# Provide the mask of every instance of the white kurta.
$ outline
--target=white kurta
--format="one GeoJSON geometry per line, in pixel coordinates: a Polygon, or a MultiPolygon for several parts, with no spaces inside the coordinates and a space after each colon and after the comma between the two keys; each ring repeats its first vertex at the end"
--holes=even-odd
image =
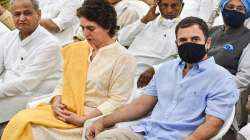
{"type": "Polygon", "coordinates": [[[10,31],[4,24],[0,22],[0,38],[2,38],[2,36],[10,31]]]}
{"type": "Polygon", "coordinates": [[[60,32],[53,34],[61,41],[61,45],[64,45],[69,43],[73,41],[73,37],[75,33],[79,26],[79,21],[77,16],[76,15],[76,11],[81,5],[81,4],[80,0],[39,0],[41,6],[42,12],[42,19],[52,19],[53,22],[60,28],[60,32]]]}
{"type": "Polygon", "coordinates": [[[29,36],[23,40],[20,39],[18,29],[10,32],[0,40],[0,44],[5,44],[0,47],[0,72],[2,78],[0,84],[0,123],[8,120],[18,111],[25,108],[28,100],[32,97],[52,92],[56,85],[59,78],[60,78],[62,61],[60,53],[60,48],[58,40],[51,34],[47,30],[40,26],[38,26],[36,30],[29,36]]]}
{"type": "Polygon", "coordinates": [[[125,26],[130,24],[136,21],[141,18],[146,14],[149,9],[149,6],[145,3],[141,1],[137,0],[121,0],[116,6],[115,4],[115,8],[117,15],[117,24],[120,28],[121,29],[125,26]]]}
{"type": "Polygon", "coordinates": [[[213,9],[215,9],[216,5],[218,0],[184,0],[183,3],[184,1],[184,6],[182,11],[181,16],[182,19],[186,17],[193,16],[201,18],[205,21],[207,22],[212,13],[213,9]]]}
{"type": "Polygon", "coordinates": [[[177,50],[175,42],[175,27],[179,20],[180,19],[168,20],[164,19],[164,18],[159,16],[158,18],[146,24],[143,23],[139,20],[132,24],[126,27],[119,31],[118,35],[118,39],[121,44],[125,46],[130,46],[128,50],[129,50],[129,52],[135,56],[137,63],[137,67],[136,76],[139,76],[143,71],[152,66],[163,62],[166,61],[176,58],[177,54],[177,50]]]}

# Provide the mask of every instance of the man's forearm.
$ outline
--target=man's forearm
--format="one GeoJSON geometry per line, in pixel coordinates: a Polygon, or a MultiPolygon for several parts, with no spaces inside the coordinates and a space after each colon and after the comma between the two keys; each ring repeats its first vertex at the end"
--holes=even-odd
{"type": "Polygon", "coordinates": [[[207,116],[206,121],[201,125],[189,136],[184,140],[208,140],[215,136],[219,131],[223,124],[223,121],[215,117],[211,116],[207,116]]]}
{"type": "Polygon", "coordinates": [[[112,126],[119,122],[122,122],[135,120],[140,118],[146,115],[150,112],[151,112],[157,101],[156,97],[151,97],[156,99],[150,99],[150,97],[139,97],[141,98],[139,98],[130,104],[126,105],[125,106],[121,108],[109,115],[104,117],[103,119],[104,127],[107,128],[112,126]]]}
{"type": "Polygon", "coordinates": [[[61,31],[60,30],[60,29],[52,20],[48,19],[45,19],[40,21],[40,25],[47,29],[49,32],[54,33],[61,31]]]}

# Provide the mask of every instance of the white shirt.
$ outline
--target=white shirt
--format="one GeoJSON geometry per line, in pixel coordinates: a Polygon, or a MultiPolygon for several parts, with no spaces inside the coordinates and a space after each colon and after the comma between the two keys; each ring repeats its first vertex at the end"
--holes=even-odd
{"type": "Polygon", "coordinates": [[[123,0],[119,2],[118,3],[118,4],[114,7],[116,11],[117,15],[117,25],[120,26],[120,29],[127,25],[132,23],[143,17],[148,11],[149,10],[149,6],[145,3],[141,1],[137,0],[123,0]]]}
{"type": "Polygon", "coordinates": [[[0,24],[0,39],[2,36],[3,35],[9,32],[10,31],[1,21],[0,24]]]}
{"type": "Polygon", "coordinates": [[[159,16],[159,17],[152,21],[146,24],[143,23],[139,20],[136,22],[123,28],[123,29],[119,31],[118,35],[118,39],[122,45],[126,46],[130,46],[128,50],[136,57],[137,63],[137,68],[136,75],[138,76],[146,69],[152,66],[163,62],[169,60],[176,58],[177,54],[177,48],[175,42],[175,27],[179,20],[180,19],[168,20],[164,19],[163,17],[159,16]]]}
{"type": "Polygon", "coordinates": [[[201,18],[205,21],[207,22],[212,13],[213,9],[215,9],[215,7],[217,3],[218,0],[183,0],[184,4],[184,6],[180,16],[181,16],[182,19],[186,17],[193,16],[201,18]]]}
{"type": "Polygon", "coordinates": [[[42,12],[42,19],[52,19],[53,22],[60,28],[60,32],[53,34],[60,40],[62,45],[68,44],[69,43],[73,41],[73,37],[76,31],[79,26],[79,21],[77,16],[76,15],[76,11],[81,5],[81,4],[80,0],[39,0],[42,12]]]}
{"type": "Polygon", "coordinates": [[[19,30],[15,30],[9,33],[0,40],[0,44],[6,44],[0,47],[0,71],[2,78],[0,84],[0,123],[7,120],[18,111],[24,108],[27,102],[30,98],[35,96],[39,96],[43,94],[52,92],[60,78],[62,61],[61,59],[59,41],[51,34],[47,30],[40,26],[38,26],[36,30],[29,36],[23,40],[20,39],[19,34],[19,30]]]}

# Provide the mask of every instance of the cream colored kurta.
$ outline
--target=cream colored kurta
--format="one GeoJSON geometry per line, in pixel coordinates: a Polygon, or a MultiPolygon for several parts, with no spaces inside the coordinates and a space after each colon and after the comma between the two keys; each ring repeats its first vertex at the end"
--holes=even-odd
{"type": "MultiPolygon", "coordinates": [[[[89,65],[87,81],[87,88],[85,98],[85,112],[87,113],[91,112],[91,110],[96,108],[100,110],[104,115],[110,113],[125,103],[128,99],[132,90],[133,86],[133,82],[136,65],[135,59],[128,53],[126,49],[117,42],[100,49],[97,54],[89,65]]],[[[71,130],[60,130],[52,128],[47,128],[39,126],[33,126],[33,132],[34,140],[80,140],[82,136],[81,135],[82,130],[78,128],[71,130]]],[[[54,91],[54,95],[59,95],[62,93],[63,79],[54,91]]]]}

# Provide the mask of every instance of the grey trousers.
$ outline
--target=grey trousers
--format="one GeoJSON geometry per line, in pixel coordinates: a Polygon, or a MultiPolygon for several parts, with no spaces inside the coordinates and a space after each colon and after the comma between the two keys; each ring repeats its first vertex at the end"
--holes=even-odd
{"type": "Polygon", "coordinates": [[[103,132],[96,136],[95,140],[144,140],[144,139],[143,135],[133,132],[133,130],[129,128],[117,128],[113,129],[107,130],[103,132]]]}

